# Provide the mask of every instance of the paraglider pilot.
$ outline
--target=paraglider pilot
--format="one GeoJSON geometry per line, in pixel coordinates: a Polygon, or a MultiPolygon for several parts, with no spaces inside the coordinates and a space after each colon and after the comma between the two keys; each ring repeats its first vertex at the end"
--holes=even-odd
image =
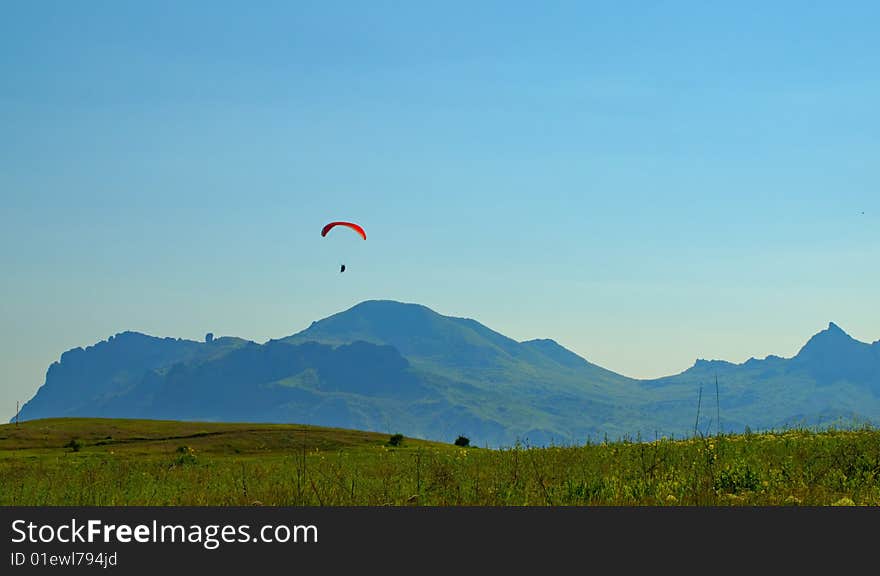
{"type": "Polygon", "coordinates": [[[344,264],[342,264],[340,269],[340,273],[344,272],[346,268],[344,264]]]}

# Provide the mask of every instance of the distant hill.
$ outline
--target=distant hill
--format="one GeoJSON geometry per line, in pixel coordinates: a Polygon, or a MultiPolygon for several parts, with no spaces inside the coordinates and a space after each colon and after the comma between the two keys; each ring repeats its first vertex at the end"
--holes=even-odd
{"type": "Polygon", "coordinates": [[[106,340],[85,348],[77,347],[63,353],[58,361],[49,366],[44,384],[33,398],[25,404],[20,413],[20,418],[38,418],[45,414],[60,416],[71,416],[95,411],[98,407],[128,393],[141,382],[145,375],[154,370],[161,371],[166,367],[181,363],[198,363],[223,354],[245,344],[246,341],[236,338],[223,338],[214,340],[209,344],[167,337],[158,338],[130,331],[126,331],[110,337],[106,340]]]}
{"type": "Polygon", "coordinates": [[[870,344],[854,340],[835,324],[813,336],[793,359],[770,356],[737,364],[716,360],[699,360],[682,374],[651,380],[631,379],[598,366],[549,339],[517,342],[471,319],[444,316],[422,305],[372,299],[316,322],[294,335],[260,344],[236,338],[218,338],[200,342],[124,332],[98,344],[65,352],[48,370],[45,383],[21,410],[20,419],[72,416],[295,423],[395,433],[450,443],[460,433],[478,445],[581,443],[591,440],[664,436],[680,437],[700,433],[781,427],[880,422],[880,341],[870,344]]]}
{"type": "MultiPolygon", "coordinates": [[[[0,454],[26,454],[25,458],[55,450],[62,452],[70,450],[70,440],[75,439],[83,453],[115,453],[121,456],[163,456],[180,453],[180,446],[192,448],[198,455],[232,455],[251,454],[263,456],[273,454],[281,456],[316,450],[327,451],[369,448],[380,448],[388,445],[389,435],[381,433],[294,424],[276,424],[89,418],[55,418],[31,420],[19,424],[0,424],[0,454]]],[[[439,443],[404,437],[398,447],[442,449],[452,447],[450,443],[439,443]]]]}

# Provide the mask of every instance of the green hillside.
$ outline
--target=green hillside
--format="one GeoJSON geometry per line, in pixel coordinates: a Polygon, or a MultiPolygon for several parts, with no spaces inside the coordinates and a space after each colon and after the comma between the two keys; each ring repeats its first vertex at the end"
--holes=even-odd
{"type": "MultiPolygon", "coordinates": [[[[389,434],[303,425],[281,424],[193,422],[165,420],[112,419],[95,418],[55,418],[0,425],[0,459],[15,458],[71,451],[70,443],[75,441],[81,454],[124,454],[134,456],[160,456],[177,453],[180,446],[187,446],[200,453],[220,455],[285,455],[300,451],[358,449],[367,449],[385,446],[389,438],[389,434]]],[[[406,447],[436,447],[445,445],[435,442],[405,438],[406,447]]]]}
{"type": "Polygon", "coordinates": [[[591,505],[687,506],[880,505],[880,432],[870,428],[814,431],[795,428],[757,434],[704,436],[683,440],[660,438],[650,442],[625,441],[539,448],[521,444],[502,449],[454,446],[402,437],[395,443],[390,435],[307,426],[75,418],[39,420],[0,426],[0,505],[23,506],[76,505],[218,505],[313,506],[410,505],[456,506],[591,505]]]}

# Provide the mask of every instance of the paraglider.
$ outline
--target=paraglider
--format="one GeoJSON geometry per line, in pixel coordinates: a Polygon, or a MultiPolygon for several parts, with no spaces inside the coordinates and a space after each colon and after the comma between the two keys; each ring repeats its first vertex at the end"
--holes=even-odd
{"type": "MultiPolygon", "coordinates": [[[[343,221],[333,221],[324,226],[321,231],[321,236],[324,237],[335,227],[340,226],[347,227],[353,230],[364,240],[366,240],[366,234],[364,229],[356,223],[343,221]]],[[[340,273],[345,272],[346,268],[345,264],[341,264],[340,269],[340,273]]]]}
{"type": "Polygon", "coordinates": [[[338,221],[334,221],[329,223],[324,226],[321,232],[322,237],[326,236],[331,229],[337,226],[343,226],[348,227],[352,229],[357,233],[366,241],[366,234],[364,230],[360,225],[350,222],[338,221]]]}

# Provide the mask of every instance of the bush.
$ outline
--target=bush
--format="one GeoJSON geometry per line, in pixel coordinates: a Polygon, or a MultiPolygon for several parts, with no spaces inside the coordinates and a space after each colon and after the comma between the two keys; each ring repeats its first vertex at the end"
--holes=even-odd
{"type": "Polygon", "coordinates": [[[63,446],[68,447],[74,452],[79,452],[82,447],[82,443],[76,438],[72,438],[68,443],[63,446]]]}
{"type": "Polygon", "coordinates": [[[191,447],[186,445],[182,445],[176,449],[176,453],[179,454],[175,462],[178,465],[187,465],[196,464],[197,460],[195,452],[191,447]]]}
{"type": "Polygon", "coordinates": [[[388,446],[398,446],[402,445],[404,438],[402,434],[397,433],[397,434],[392,435],[389,439],[387,443],[388,446]]]}
{"type": "Polygon", "coordinates": [[[757,473],[745,464],[738,464],[736,467],[721,470],[720,475],[715,479],[714,486],[716,490],[732,494],[751,491],[756,491],[760,485],[760,479],[757,473]]]}
{"type": "Polygon", "coordinates": [[[455,440],[454,444],[457,446],[465,447],[469,446],[469,440],[466,436],[459,435],[457,439],[455,440]]]}

